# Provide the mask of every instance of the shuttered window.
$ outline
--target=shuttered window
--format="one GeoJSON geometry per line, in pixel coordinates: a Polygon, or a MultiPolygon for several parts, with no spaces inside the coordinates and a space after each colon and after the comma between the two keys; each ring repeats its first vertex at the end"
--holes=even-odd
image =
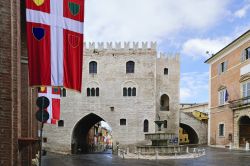
{"type": "Polygon", "coordinates": [[[246,49],[242,51],[241,56],[241,62],[246,61],[244,60],[250,59],[250,47],[246,48],[246,49]]]}
{"type": "Polygon", "coordinates": [[[219,64],[218,65],[218,73],[219,75],[227,70],[228,66],[228,61],[225,61],[219,64]]]}

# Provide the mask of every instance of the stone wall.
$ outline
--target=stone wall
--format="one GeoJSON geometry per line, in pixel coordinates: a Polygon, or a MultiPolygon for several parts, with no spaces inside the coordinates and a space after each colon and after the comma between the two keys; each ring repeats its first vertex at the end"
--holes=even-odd
{"type": "Polygon", "coordinates": [[[164,128],[164,131],[174,133],[178,136],[179,132],[179,88],[180,72],[179,55],[177,54],[167,55],[161,53],[159,58],[157,58],[156,71],[156,111],[158,115],[159,115],[161,120],[167,120],[167,128],[164,128]],[[162,105],[160,104],[161,96],[165,94],[168,95],[169,99],[169,111],[162,111],[160,107],[162,105]],[[164,74],[164,68],[168,68],[168,74],[164,74]]]}

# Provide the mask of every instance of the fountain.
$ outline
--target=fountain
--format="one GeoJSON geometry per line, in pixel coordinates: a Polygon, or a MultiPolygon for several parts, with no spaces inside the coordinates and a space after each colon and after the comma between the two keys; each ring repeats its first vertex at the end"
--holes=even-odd
{"type": "Polygon", "coordinates": [[[158,131],[161,131],[161,127],[164,122],[165,121],[157,120],[155,121],[153,121],[157,124],[158,128],[158,131]]]}
{"type": "Polygon", "coordinates": [[[150,145],[137,146],[137,152],[141,154],[156,154],[167,155],[179,153],[182,153],[186,151],[186,147],[183,146],[178,144],[178,136],[174,133],[165,132],[161,130],[161,127],[163,123],[164,125],[164,121],[160,120],[159,114],[158,116],[158,120],[154,121],[158,128],[158,131],[155,133],[149,133],[145,134],[145,139],[147,140],[149,140],[153,143],[150,145]]]}

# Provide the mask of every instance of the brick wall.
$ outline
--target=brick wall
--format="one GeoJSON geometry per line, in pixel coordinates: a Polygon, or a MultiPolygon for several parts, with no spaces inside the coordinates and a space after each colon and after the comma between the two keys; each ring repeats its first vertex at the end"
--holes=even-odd
{"type": "Polygon", "coordinates": [[[234,113],[227,103],[223,106],[219,106],[219,96],[218,92],[220,87],[226,87],[229,95],[229,101],[240,99],[242,96],[240,78],[240,71],[243,66],[248,65],[250,61],[248,60],[241,62],[241,55],[243,50],[250,46],[249,38],[245,37],[244,40],[239,40],[232,44],[234,48],[226,50],[223,55],[219,56],[211,65],[211,88],[210,95],[211,93],[210,100],[210,114],[211,112],[210,121],[210,144],[225,145],[229,144],[231,142],[236,140],[229,140],[229,134],[234,134],[234,129],[236,124],[234,124],[234,113]],[[227,69],[224,73],[218,74],[218,65],[226,61],[228,62],[227,69]],[[224,124],[224,130],[225,132],[223,136],[219,136],[219,125],[220,123],[224,124]]]}
{"type": "Polygon", "coordinates": [[[226,145],[230,143],[229,136],[229,134],[233,134],[233,111],[227,106],[223,106],[223,107],[211,109],[210,119],[211,117],[210,124],[211,124],[210,131],[210,144],[213,145],[226,145]],[[224,124],[224,134],[223,136],[219,136],[219,124],[224,124]]]}
{"type": "Polygon", "coordinates": [[[0,102],[0,110],[1,108],[0,117],[0,127],[1,125],[0,134],[0,166],[18,165],[18,147],[17,140],[19,132],[18,128],[19,124],[20,102],[20,70],[18,70],[20,66],[20,40],[19,15],[19,5],[18,1],[12,0],[1,2],[0,11],[0,27],[1,31],[0,46],[0,78],[1,82],[0,87],[0,95],[1,93],[0,102]]]}
{"type": "Polygon", "coordinates": [[[218,105],[218,90],[221,85],[226,86],[229,94],[229,99],[232,100],[238,99],[241,97],[240,90],[240,81],[239,83],[240,77],[240,68],[250,63],[250,61],[246,61],[242,63],[241,62],[241,51],[250,46],[250,41],[248,41],[236,49],[229,53],[224,57],[212,64],[211,73],[211,101],[211,107],[217,107],[218,105]],[[218,75],[218,64],[223,63],[221,62],[228,61],[228,64],[227,71],[223,72],[222,74],[218,75]]]}
{"type": "Polygon", "coordinates": [[[27,63],[21,63],[21,56],[27,56],[26,42],[25,18],[24,14],[25,10],[24,1],[6,0],[4,0],[0,6],[0,37],[0,89],[0,162],[0,166],[27,166],[31,165],[31,159],[37,151],[37,147],[36,144],[23,144],[21,147],[18,143],[18,138],[23,137],[37,137],[37,121],[35,120],[35,110],[32,106],[34,105],[34,100],[30,101],[31,97],[35,95],[28,86],[28,67],[27,63]],[[20,5],[22,10],[20,15],[20,5]]]}

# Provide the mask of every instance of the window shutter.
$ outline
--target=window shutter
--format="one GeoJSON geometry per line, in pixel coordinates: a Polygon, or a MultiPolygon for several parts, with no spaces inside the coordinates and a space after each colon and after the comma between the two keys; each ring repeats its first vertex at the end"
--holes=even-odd
{"type": "Polygon", "coordinates": [[[221,73],[221,64],[218,64],[218,75],[222,74],[221,73]]]}
{"type": "Polygon", "coordinates": [[[245,97],[248,95],[246,94],[247,90],[247,84],[246,83],[244,84],[243,85],[242,89],[243,97],[245,97]]]}
{"type": "Polygon", "coordinates": [[[228,67],[228,61],[225,61],[224,64],[224,71],[226,71],[228,67]]]}
{"type": "Polygon", "coordinates": [[[243,50],[241,53],[241,62],[245,61],[246,59],[246,50],[243,50]]]}

